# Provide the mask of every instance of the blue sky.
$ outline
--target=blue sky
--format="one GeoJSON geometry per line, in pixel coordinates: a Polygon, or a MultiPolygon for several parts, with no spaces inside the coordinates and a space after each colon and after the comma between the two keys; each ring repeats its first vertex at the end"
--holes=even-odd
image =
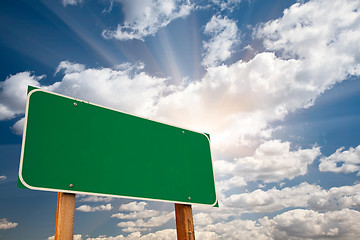
{"type": "MultiPolygon", "coordinates": [[[[354,239],[360,235],[360,185],[359,181],[360,159],[360,44],[360,1],[353,0],[267,1],[263,0],[195,1],[156,0],[136,1],[115,0],[11,1],[5,0],[0,3],[0,202],[0,239],[52,239],[55,227],[56,193],[17,189],[17,180],[27,85],[33,85],[51,91],[131,113],[211,134],[213,162],[220,208],[193,206],[196,238],[203,239],[354,239]]],[[[171,203],[88,196],[77,196],[76,201],[74,239],[175,239],[174,207],[171,203]]]]}

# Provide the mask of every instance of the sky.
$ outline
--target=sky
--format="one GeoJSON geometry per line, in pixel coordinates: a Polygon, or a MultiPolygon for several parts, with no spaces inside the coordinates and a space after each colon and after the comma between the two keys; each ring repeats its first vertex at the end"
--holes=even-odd
{"type": "MultiPolygon", "coordinates": [[[[56,193],[17,188],[17,183],[27,90],[28,85],[141,116],[210,134],[213,163],[219,208],[192,205],[196,239],[356,239],[360,234],[360,109],[360,0],[311,0],[307,1],[285,0],[230,0],[226,1],[126,0],[20,0],[16,1],[2,0],[0,7],[0,239],[53,239],[56,213],[56,193]]],[[[83,195],[76,195],[74,239],[91,240],[144,239],[176,239],[173,203],[83,195]]]]}

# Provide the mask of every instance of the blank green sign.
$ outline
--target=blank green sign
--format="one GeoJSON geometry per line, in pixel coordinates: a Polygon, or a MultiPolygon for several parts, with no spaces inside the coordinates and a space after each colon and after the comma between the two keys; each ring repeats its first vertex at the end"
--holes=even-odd
{"type": "Polygon", "coordinates": [[[108,195],[142,199],[148,199],[174,202],[213,205],[217,202],[209,141],[208,135],[142,118],[75,99],[41,90],[35,89],[28,94],[28,98],[19,176],[20,181],[28,188],[38,190],[108,195]]]}

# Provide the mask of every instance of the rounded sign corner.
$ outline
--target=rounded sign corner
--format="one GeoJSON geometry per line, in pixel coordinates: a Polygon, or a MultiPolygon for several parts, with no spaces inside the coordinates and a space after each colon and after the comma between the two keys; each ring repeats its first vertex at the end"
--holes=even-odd
{"type": "Polygon", "coordinates": [[[36,190],[37,190],[37,188],[28,184],[29,183],[26,183],[22,175],[22,173],[20,170],[19,175],[20,176],[18,176],[21,183],[22,184],[24,184],[22,185],[29,189],[36,190]]]}
{"type": "Polygon", "coordinates": [[[29,99],[31,95],[37,92],[47,92],[45,90],[33,87],[30,89],[29,89],[28,93],[28,97],[29,99]]]}
{"type": "Polygon", "coordinates": [[[210,134],[202,132],[201,134],[206,138],[210,145],[211,140],[210,142],[210,134]]]}
{"type": "Polygon", "coordinates": [[[212,205],[211,203],[211,207],[215,207],[219,208],[219,205],[218,200],[216,195],[215,200],[215,201],[212,205]]]}

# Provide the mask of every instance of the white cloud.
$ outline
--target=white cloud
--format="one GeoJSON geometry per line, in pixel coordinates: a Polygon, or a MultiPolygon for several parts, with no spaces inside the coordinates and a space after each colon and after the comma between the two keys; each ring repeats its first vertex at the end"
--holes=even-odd
{"type": "Polygon", "coordinates": [[[121,213],[114,214],[110,217],[114,217],[120,219],[135,219],[148,218],[156,216],[157,216],[161,213],[159,211],[153,210],[144,209],[144,210],[132,212],[127,214],[121,213]]]}
{"type": "Polygon", "coordinates": [[[14,133],[18,135],[22,135],[24,128],[25,119],[24,117],[19,120],[11,127],[14,133]]]}
{"type": "Polygon", "coordinates": [[[243,212],[272,212],[280,210],[291,207],[308,207],[308,201],[311,195],[322,190],[319,186],[312,185],[305,183],[298,186],[290,188],[286,188],[279,190],[275,188],[265,191],[258,189],[250,193],[234,194],[230,196],[223,201],[223,204],[228,207],[232,207],[237,209],[243,212]]]}
{"type": "Polygon", "coordinates": [[[311,210],[295,209],[278,215],[271,219],[265,217],[256,221],[238,219],[225,222],[219,222],[215,224],[210,224],[204,227],[200,227],[195,231],[206,233],[211,236],[211,233],[217,237],[212,239],[253,239],[270,240],[274,239],[281,240],[290,239],[297,240],[320,239],[356,239],[360,232],[359,224],[360,214],[358,211],[346,209],[331,212],[321,213],[311,210]]]}
{"type": "Polygon", "coordinates": [[[319,211],[328,211],[349,208],[360,208],[360,196],[359,192],[360,188],[360,184],[352,186],[334,187],[328,190],[322,189],[320,186],[303,183],[297,186],[289,188],[284,188],[280,190],[275,188],[265,191],[258,189],[250,193],[234,194],[225,199],[222,203],[227,207],[235,208],[241,212],[272,212],[281,210],[287,208],[295,208],[299,207],[310,208],[319,211]]]}
{"type": "Polygon", "coordinates": [[[82,3],[84,1],[82,0],[62,0],[62,3],[65,8],[67,5],[72,5],[74,6],[82,3]]]}
{"type": "Polygon", "coordinates": [[[8,178],[4,175],[0,176],[0,181],[4,181],[8,178]]]}
{"type": "Polygon", "coordinates": [[[231,175],[241,176],[247,181],[254,181],[261,180],[266,183],[271,182],[278,182],[284,179],[292,179],[297,176],[306,174],[308,165],[312,164],[316,157],[320,155],[320,148],[314,147],[311,149],[298,149],[295,151],[290,151],[290,142],[282,142],[278,140],[270,140],[260,145],[256,150],[253,156],[235,159],[233,162],[221,161],[217,161],[214,163],[217,174],[222,175],[230,174],[231,175]]]}
{"type": "Polygon", "coordinates": [[[360,71],[360,54],[357,46],[360,36],[360,18],[358,11],[360,4],[358,1],[349,0],[343,1],[333,1],[331,5],[327,1],[321,0],[315,0],[304,3],[296,3],[286,10],[282,18],[266,23],[258,31],[258,36],[264,39],[265,47],[269,50],[279,51],[284,58],[296,58],[308,63],[301,73],[303,78],[312,78],[314,86],[317,86],[323,89],[335,82],[344,79],[349,74],[359,75],[360,71]]]}
{"type": "Polygon", "coordinates": [[[130,233],[137,232],[150,231],[151,229],[151,228],[135,227],[128,227],[121,230],[124,232],[132,232],[130,233]]]}
{"type": "Polygon", "coordinates": [[[123,231],[128,232],[134,232],[149,231],[153,227],[157,227],[161,226],[169,221],[169,220],[174,219],[174,212],[161,212],[159,211],[146,209],[147,202],[138,202],[134,201],[127,204],[122,204],[119,208],[120,211],[131,212],[129,213],[120,213],[114,214],[110,217],[121,219],[137,219],[133,221],[126,221],[118,223],[117,226],[123,228],[123,231]]]}
{"type": "Polygon", "coordinates": [[[241,239],[247,239],[270,240],[269,233],[260,225],[256,221],[246,220],[242,220],[238,219],[233,221],[225,222],[220,222],[215,224],[211,224],[199,229],[195,230],[195,235],[197,231],[204,232],[208,234],[212,233],[217,235],[217,239],[226,239],[230,240],[241,239]]]}
{"type": "Polygon", "coordinates": [[[211,36],[210,40],[202,44],[205,50],[205,54],[202,63],[205,67],[216,66],[228,59],[231,55],[233,46],[239,42],[238,29],[234,21],[225,17],[217,16],[213,16],[210,21],[206,24],[205,28],[204,33],[211,36]]]}
{"type": "Polygon", "coordinates": [[[140,232],[134,232],[125,237],[123,235],[119,235],[114,237],[108,236],[110,237],[105,236],[101,236],[94,238],[87,238],[87,240],[138,240],[136,239],[145,240],[171,240],[176,239],[176,230],[174,229],[165,229],[156,232],[147,234],[142,236],[140,232]]]}
{"type": "Polygon", "coordinates": [[[213,219],[209,214],[205,213],[198,213],[193,216],[194,225],[197,226],[201,226],[213,224],[213,219]]]}
{"type": "Polygon", "coordinates": [[[9,229],[17,227],[18,223],[11,222],[6,219],[7,218],[4,218],[0,219],[0,229],[6,230],[4,229],[9,229]]]}
{"type": "MultiPolygon", "coordinates": [[[[42,85],[38,82],[45,76],[35,76],[28,72],[24,72],[9,76],[6,80],[0,83],[0,120],[6,120],[14,118],[19,115],[24,115],[27,95],[27,86],[30,85],[84,100],[111,107],[135,114],[150,116],[154,111],[156,103],[161,96],[163,91],[167,91],[168,88],[165,83],[166,79],[162,78],[153,77],[143,72],[139,72],[131,65],[127,65],[129,68],[123,68],[119,70],[106,68],[98,69],[84,69],[82,65],[65,61],[60,63],[58,69],[63,69],[65,74],[62,81],[54,83],[53,85],[47,86],[42,85]]],[[[13,127],[14,131],[21,134],[24,120],[20,119],[13,127]]]]}
{"type": "Polygon", "coordinates": [[[82,236],[80,234],[76,234],[73,236],[73,240],[82,240],[82,236]]]}
{"type": "Polygon", "coordinates": [[[349,148],[349,150],[343,150],[346,148],[342,147],[338,149],[337,149],[335,153],[328,157],[323,157],[320,159],[319,170],[324,172],[329,171],[329,172],[342,173],[347,173],[358,172],[358,176],[359,175],[360,165],[360,145],[355,148],[349,148]]]}
{"type": "Polygon", "coordinates": [[[216,240],[221,239],[219,235],[214,232],[199,231],[195,231],[195,239],[201,239],[212,240],[216,240]]]}
{"type": "Polygon", "coordinates": [[[256,136],[269,137],[272,130],[267,128],[270,121],[283,119],[288,110],[294,110],[305,105],[306,99],[295,92],[302,90],[291,89],[292,73],[297,67],[291,62],[278,59],[271,53],[258,54],[253,60],[246,63],[241,61],[229,66],[210,67],[201,82],[193,82],[183,89],[161,98],[157,106],[157,114],[169,121],[212,133],[212,143],[222,151],[232,152],[241,145],[249,144],[249,136],[256,136]],[[289,81],[289,88],[284,83],[284,79],[289,81]]]}
{"type": "Polygon", "coordinates": [[[133,201],[135,202],[131,202],[127,204],[122,204],[119,208],[120,211],[144,211],[147,204],[146,202],[139,202],[133,201]]]}
{"type": "MultiPolygon", "coordinates": [[[[317,97],[336,83],[347,79],[349,74],[357,74],[360,62],[359,51],[354,48],[360,40],[358,19],[353,2],[337,2],[337,4],[328,4],[324,1],[315,1],[317,4],[296,4],[290,10],[286,11],[284,17],[259,27],[257,31],[259,38],[263,38],[266,49],[273,52],[261,52],[248,62],[240,61],[228,66],[209,67],[206,74],[202,79],[159,99],[156,116],[167,121],[201,130],[212,134],[212,147],[218,155],[225,155],[225,159],[238,159],[234,162],[244,162],[250,172],[238,168],[234,174],[245,173],[244,180],[253,180],[259,177],[266,182],[295,177],[306,173],[307,165],[312,163],[315,157],[319,155],[319,149],[315,147],[311,149],[298,150],[296,155],[286,149],[286,144],[281,144],[283,151],[282,156],[269,158],[284,167],[291,172],[284,171],[276,165],[270,166],[270,172],[266,173],[264,168],[246,160],[256,160],[256,164],[263,161],[256,156],[248,158],[238,156],[249,155],[254,148],[258,146],[259,139],[271,137],[272,129],[269,124],[276,120],[283,120],[288,113],[313,105],[317,97]],[[321,32],[322,27],[334,34],[318,35],[305,44],[298,43],[298,36],[301,38],[309,32],[321,32]],[[289,162],[280,159],[288,154],[291,158],[289,162]],[[348,35],[352,33],[350,40],[343,39],[343,35],[348,35]],[[312,24],[306,24],[303,19],[310,19],[312,24]],[[293,26],[297,26],[296,33],[292,33],[293,26]],[[296,54],[289,53],[290,49],[295,49],[296,54]],[[331,11],[319,10],[319,8],[328,9],[332,7],[331,11]],[[304,158],[305,162],[301,162],[297,157],[304,158]],[[336,18],[341,20],[335,24],[336,18]],[[287,19],[296,19],[291,22],[287,19]],[[345,49],[344,51],[335,49],[345,49]]],[[[225,162],[216,163],[215,172],[225,162]]]]}
{"type": "MultiPolygon", "coordinates": [[[[234,176],[230,178],[225,180],[217,181],[216,184],[216,188],[218,192],[222,192],[238,187],[246,186],[247,184],[243,177],[239,176],[234,176]]],[[[219,169],[226,170],[227,172],[231,169],[226,169],[226,167],[230,165],[231,165],[224,161],[216,161],[215,169],[219,172],[219,169]]]]}
{"type": "Polygon", "coordinates": [[[174,229],[164,229],[166,230],[162,230],[152,233],[150,233],[146,235],[140,237],[139,239],[144,240],[159,240],[157,239],[166,240],[171,240],[176,239],[176,230],[174,229]]]}
{"type": "Polygon", "coordinates": [[[331,212],[321,213],[311,210],[295,209],[277,216],[270,220],[268,220],[266,216],[261,222],[262,225],[268,227],[273,239],[318,239],[338,239],[345,240],[356,239],[360,234],[360,214],[358,211],[346,209],[331,212]]]}
{"type": "Polygon", "coordinates": [[[35,76],[29,72],[22,72],[14,75],[11,75],[4,80],[6,81],[0,82],[0,120],[6,120],[11,119],[17,116],[17,115],[24,114],[25,108],[25,104],[27,96],[27,89],[28,85],[34,86],[36,87],[40,86],[39,81],[45,76],[35,76]]]}
{"type": "Polygon", "coordinates": [[[75,73],[77,72],[81,72],[85,70],[85,66],[81,64],[73,63],[72,63],[68,61],[63,61],[61,62],[60,62],[56,70],[55,74],[59,73],[62,70],[64,70],[65,74],[75,73]]]}
{"type": "MultiPolygon", "coordinates": [[[[224,227],[228,224],[227,231],[233,231],[229,228],[235,223],[230,220],[239,220],[244,213],[272,213],[295,208],[302,208],[322,212],[347,209],[360,209],[360,184],[350,186],[334,187],[328,190],[324,189],[320,186],[306,183],[303,183],[297,186],[280,189],[273,188],[265,191],[258,189],[252,192],[248,192],[239,194],[233,194],[220,200],[220,208],[212,208],[212,209],[196,206],[194,206],[194,210],[202,213],[198,216],[194,215],[194,220],[199,230],[206,231],[210,230],[203,227],[214,224],[221,223],[218,227],[224,227]]],[[[224,239],[237,239],[235,237],[224,239]]],[[[215,234],[221,234],[217,230],[215,234]]],[[[258,226],[260,223],[253,223],[258,226]]]]}
{"type": "Polygon", "coordinates": [[[129,231],[135,230],[138,228],[146,228],[159,227],[163,225],[172,219],[174,219],[174,212],[170,212],[170,213],[165,212],[158,216],[151,217],[151,218],[147,220],[139,219],[135,221],[127,221],[118,223],[117,226],[123,228],[124,231],[129,231]]]}
{"type": "Polygon", "coordinates": [[[77,208],[76,209],[76,210],[84,212],[90,212],[105,211],[109,211],[113,208],[112,207],[110,203],[106,205],[103,205],[92,207],[88,205],[82,205],[77,208]]]}
{"type": "MultiPolygon", "coordinates": [[[[329,69],[321,77],[316,74],[326,66],[319,66],[315,63],[298,59],[283,59],[276,57],[275,53],[265,52],[257,54],[250,62],[239,61],[229,66],[209,67],[205,76],[198,82],[193,82],[185,88],[159,99],[157,106],[157,115],[165,119],[169,122],[173,122],[211,133],[213,145],[218,152],[222,152],[238,154],[246,152],[242,148],[254,144],[254,139],[269,138],[273,130],[268,124],[276,120],[283,120],[288,113],[311,106],[316,98],[336,81],[344,80],[347,74],[343,71],[340,75],[331,73],[329,69]]],[[[324,58],[332,58],[331,55],[324,58]]]]}
{"type": "Polygon", "coordinates": [[[351,186],[334,187],[328,190],[317,191],[310,194],[308,200],[308,206],[312,209],[319,211],[325,211],[336,210],[345,208],[349,208],[360,209],[360,184],[355,184],[357,185],[351,186]]]}
{"type": "Polygon", "coordinates": [[[164,90],[166,90],[165,79],[150,76],[143,72],[130,73],[126,70],[115,70],[107,68],[103,68],[101,69],[87,69],[83,71],[66,74],[61,82],[58,82],[48,87],[49,90],[61,93],[81,99],[122,110],[123,111],[143,115],[150,115],[154,110],[154,106],[164,90]]]}
{"type": "MultiPolygon", "coordinates": [[[[82,240],[83,239],[81,234],[77,234],[73,235],[73,240],[82,240]]],[[[53,240],[56,238],[53,236],[49,237],[48,236],[48,240],[53,240]]]]}
{"type": "Polygon", "coordinates": [[[229,0],[225,1],[219,0],[212,0],[212,2],[220,7],[222,11],[225,10],[233,11],[234,9],[242,0],[229,0]]]}
{"type": "Polygon", "coordinates": [[[173,20],[187,16],[194,7],[186,1],[166,0],[165,1],[153,0],[118,0],[122,5],[125,16],[125,20],[123,24],[119,24],[116,30],[105,30],[102,35],[106,38],[114,38],[120,40],[127,40],[136,39],[143,40],[145,36],[153,35],[160,29],[167,26],[173,20]]]}
{"type": "Polygon", "coordinates": [[[106,197],[96,196],[91,195],[91,196],[82,197],[79,201],[82,202],[110,202],[114,199],[110,197],[106,197]]]}
{"type": "MultiPolygon", "coordinates": [[[[213,223],[208,222],[205,226],[196,226],[195,233],[197,239],[206,239],[210,240],[221,239],[235,240],[240,239],[249,239],[270,240],[274,239],[281,240],[289,239],[298,240],[321,239],[323,240],[327,239],[348,240],[357,239],[360,233],[360,213],[355,210],[345,209],[323,213],[312,210],[294,209],[278,215],[271,219],[265,217],[256,221],[238,219],[213,223]]],[[[130,233],[128,236],[119,235],[114,237],[101,236],[94,238],[87,238],[87,240],[118,240],[122,239],[126,240],[135,239],[156,240],[154,239],[170,240],[176,238],[176,229],[165,229],[163,230],[143,235],[139,231],[130,233]]]]}

